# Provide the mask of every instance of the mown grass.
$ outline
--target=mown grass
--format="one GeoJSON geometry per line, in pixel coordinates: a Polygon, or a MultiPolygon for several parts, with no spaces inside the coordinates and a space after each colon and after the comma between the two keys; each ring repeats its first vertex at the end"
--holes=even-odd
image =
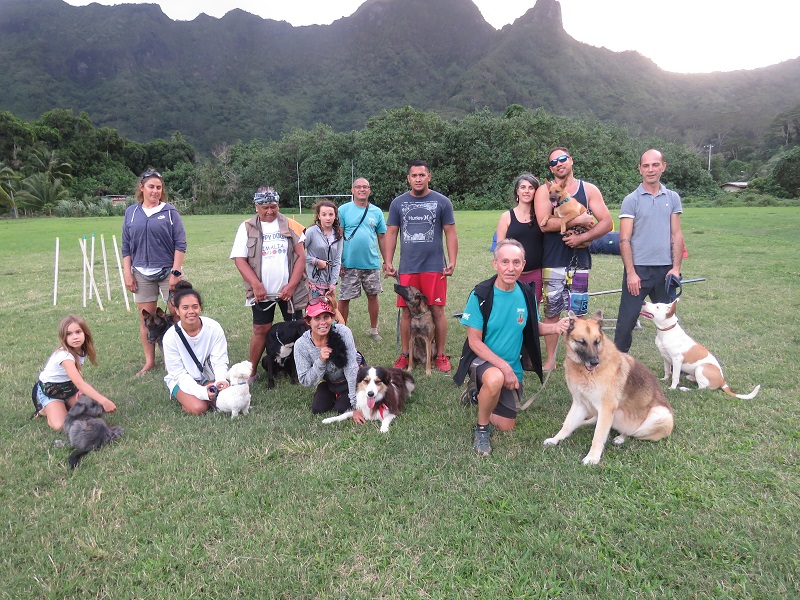
{"type": "MultiPolygon", "coordinates": [[[[747,393],[758,382],[763,390],[754,401],[731,399],[721,392],[666,392],[677,413],[674,435],[659,443],[633,441],[607,450],[600,466],[588,469],[579,463],[590,445],[591,430],[582,430],[556,448],[543,448],[542,440],[558,431],[570,401],[562,376],[554,376],[538,402],[520,417],[516,431],[493,434],[494,455],[479,459],[470,449],[475,410],[458,405],[459,392],[444,375],[418,376],[419,387],[406,411],[385,436],[372,424],[323,426],[309,411],[311,391],[281,381],[273,392],[256,382],[251,416],[234,420],[221,415],[185,416],[168,398],[160,375],[132,378],[142,361],[135,316],[125,312],[116,274],[106,312],[81,307],[79,235],[103,232],[115,271],[111,234],[119,234],[119,219],[46,219],[0,222],[0,324],[0,384],[3,390],[0,465],[0,545],[0,598],[65,597],[485,598],[621,597],[764,598],[798,596],[798,391],[798,267],[800,210],[796,207],[688,209],[683,221],[689,253],[683,277],[707,277],[709,281],[686,285],[678,313],[686,330],[716,353],[734,390],[747,393]],[[126,427],[121,441],[87,457],[75,473],[67,468],[68,449],[53,446],[64,435],[49,431],[42,420],[30,421],[29,388],[55,343],[56,322],[67,312],[81,312],[93,327],[101,365],[85,369],[86,378],[119,404],[110,421],[126,427]],[[61,236],[62,256],[58,307],[51,306],[54,236],[61,236]]],[[[187,276],[204,295],[206,312],[225,326],[233,361],[246,357],[251,315],[244,307],[240,277],[227,257],[239,216],[188,217],[187,276]]],[[[457,214],[461,246],[456,276],[451,280],[448,311],[461,311],[471,286],[491,272],[488,248],[498,212],[457,214]]],[[[382,344],[369,340],[364,299],[351,303],[351,322],[359,347],[371,363],[390,364],[396,359],[393,295],[384,293],[381,316],[382,344]]],[[[591,290],[618,289],[622,275],[619,257],[596,257],[591,290]]],[[[635,334],[632,352],[660,376],[662,367],[650,323],[635,334]]],[[[619,295],[594,296],[589,306],[615,316],[619,295]]],[[[461,326],[452,321],[447,352],[456,360],[465,334],[461,326]]],[[[526,378],[526,393],[539,389],[534,380],[526,378]]]]}

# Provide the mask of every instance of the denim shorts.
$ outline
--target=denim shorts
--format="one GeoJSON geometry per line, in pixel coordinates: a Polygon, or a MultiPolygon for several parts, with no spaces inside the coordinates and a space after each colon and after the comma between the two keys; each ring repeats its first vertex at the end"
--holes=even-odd
{"type": "Polygon", "coordinates": [[[39,403],[40,410],[44,409],[47,405],[53,402],[60,402],[66,404],[66,400],[58,399],[49,397],[45,395],[41,388],[41,386],[37,385],[37,399],[39,403]]]}

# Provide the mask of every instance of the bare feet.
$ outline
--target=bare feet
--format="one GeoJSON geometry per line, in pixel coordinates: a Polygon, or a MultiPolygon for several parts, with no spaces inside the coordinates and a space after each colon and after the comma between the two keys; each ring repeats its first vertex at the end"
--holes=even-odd
{"type": "Polygon", "coordinates": [[[141,370],[136,373],[135,377],[140,377],[142,376],[151,370],[155,368],[155,364],[148,365],[146,364],[141,370]]]}
{"type": "Polygon", "coordinates": [[[546,372],[552,371],[557,369],[558,367],[557,363],[554,359],[552,363],[548,362],[543,367],[543,371],[546,372]]]}

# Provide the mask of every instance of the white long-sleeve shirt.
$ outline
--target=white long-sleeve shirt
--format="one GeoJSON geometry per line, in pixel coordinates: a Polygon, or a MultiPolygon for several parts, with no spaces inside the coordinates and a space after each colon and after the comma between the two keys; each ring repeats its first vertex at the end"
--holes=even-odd
{"type": "MultiPolygon", "coordinates": [[[[170,394],[177,384],[180,390],[201,399],[208,400],[207,388],[199,383],[206,379],[193,360],[186,347],[173,326],[167,329],[163,338],[163,353],[167,372],[164,379],[170,394]]],[[[228,362],[227,341],[222,327],[213,319],[201,316],[202,327],[194,338],[184,331],[184,336],[202,365],[208,364],[213,372],[215,383],[226,381],[228,362]]]]}

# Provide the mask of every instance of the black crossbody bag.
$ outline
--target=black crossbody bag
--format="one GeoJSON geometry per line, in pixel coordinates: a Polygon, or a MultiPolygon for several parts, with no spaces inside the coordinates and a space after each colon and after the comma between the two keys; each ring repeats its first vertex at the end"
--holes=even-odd
{"type": "Polygon", "coordinates": [[[345,236],[343,237],[344,241],[350,241],[355,234],[355,233],[363,222],[368,212],[369,206],[369,201],[366,207],[359,222],[355,228],[354,228],[349,237],[345,236]]]}
{"type": "Polygon", "coordinates": [[[204,379],[205,380],[209,381],[213,378],[207,376],[207,374],[203,364],[199,361],[185,337],[177,322],[174,326],[177,333],[188,352],[190,356],[193,360],[199,371],[204,379]]]}

